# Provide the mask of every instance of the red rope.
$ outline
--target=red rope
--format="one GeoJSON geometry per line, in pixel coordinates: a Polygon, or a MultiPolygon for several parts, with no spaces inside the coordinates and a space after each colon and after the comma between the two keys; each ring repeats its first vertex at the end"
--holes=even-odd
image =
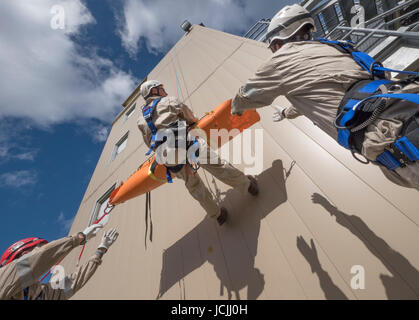
{"type": "MultiPolygon", "coordinates": [[[[106,208],[105,207],[103,215],[100,218],[93,222],[95,223],[92,224],[98,224],[105,216],[109,214],[114,207],[113,205],[108,204],[106,208]]],[[[79,266],[80,261],[83,254],[85,247],[85,243],[82,248],[81,252],[78,258],[78,260],[76,266],[79,266]]]]}
{"type": "MultiPolygon", "coordinates": [[[[100,218],[96,220],[93,224],[98,224],[106,215],[110,213],[114,206],[112,206],[108,204],[109,205],[105,208],[104,213],[100,218]],[[108,212],[107,209],[110,209],[108,212]]],[[[78,258],[78,260],[76,266],[79,266],[80,261],[85,248],[85,243],[82,248],[81,252],[78,258]]],[[[40,279],[40,283],[41,282],[51,273],[52,268],[40,279]]],[[[63,259],[62,257],[53,267],[57,266],[63,259]]]]}
{"type": "Polygon", "coordinates": [[[81,251],[80,256],[79,254],[78,260],[76,266],[78,267],[83,253],[85,248],[85,244],[84,244],[81,251]]]}
{"type": "MultiPolygon", "coordinates": [[[[40,283],[41,282],[51,273],[52,268],[40,279],[40,283]]],[[[53,268],[59,264],[63,259],[62,257],[53,267],[53,268]]]]}

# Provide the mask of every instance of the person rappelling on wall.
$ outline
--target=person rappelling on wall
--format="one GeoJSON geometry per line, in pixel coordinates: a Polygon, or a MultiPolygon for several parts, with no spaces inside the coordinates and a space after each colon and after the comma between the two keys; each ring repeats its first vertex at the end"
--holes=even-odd
{"type": "MultiPolygon", "coordinates": [[[[176,139],[174,146],[174,150],[177,156],[181,145],[179,132],[185,127],[190,127],[199,120],[195,116],[189,107],[179,101],[176,97],[168,96],[163,86],[159,81],[154,80],[150,80],[143,83],[140,88],[140,92],[146,103],[142,110],[142,114],[139,118],[137,123],[138,127],[142,134],[145,143],[150,149],[147,154],[155,150],[157,155],[159,147],[166,141],[157,139],[160,132],[169,131],[173,131],[176,139]]],[[[197,156],[201,159],[207,160],[197,164],[219,180],[244,194],[249,193],[255,197],[259,192],[257,182],[255,178],[251,176],[247,176],[228,162],[220,158],[203,140],[198,140],[185,142],[183,146],[187,149],[199,142],[199,150],[197,156]]],[[[223,207],[219,207],[211,194],[195,170],[190,161],[186,161],[181,157],[175,156],[173,162],[164,164],[168,171],[167,177],[169,182],[171,174],[185,181],[185,185],[192,197],[196,199],[206,211],[208,217],[216,219],[219,225],[223,225],[227,219],[228,215],[227,209],[223,207]]]]}
{"type": "Polygon", "coordinates": [[[355,158],[365,163],[371,162],[378,165],[390,180],[402,186],[419,189],[419,90],[419,73],[403,71],[395,72],[409,74],[408,78],[398,81],[389,79],[390,69],[385,68],[364,52],[357,51],[349,41],[332,41],[324,39],[312,40],[312,32],[316,31],[314,21],[309,12],[300,5],[286,6],[275,15],[269,25],[265,39],[273,54],[239,90],[232,102],[232,114],[240,114],[247,109],[255,109],[270,105],[279,96],[285,96],[293,106],[285,108],[274,106],[277,111],[274,116],[274,121],[279,121],[285,118],[291,119],[304,115],[343,146],[351,151],[355,158]],[[366,158],[360,160],[360,155],[366,158]]]}
{"type": "Polygon", "coordinates": [[[116,240],[118,236],[118,232],[114,228],[105,233],[97,250],[93,256],[89,258],[87,262],[77,268],[75,272],[60,280],[57,286],[47,283],[41,283],[40,277],[57,264],[75,248],[86,243],[90,239],[95,236],[98,229],[104,227],[99,224],[94,224],[85,229],[83,232],[48,243],[48,241],[40,238],[28,238],[17,242],[8,248],[1,257],[0,264],[0,300],[65,300],[71,298],[76,292],[82,288],[93,275],[102,261],[102,257],[116,240]]]}

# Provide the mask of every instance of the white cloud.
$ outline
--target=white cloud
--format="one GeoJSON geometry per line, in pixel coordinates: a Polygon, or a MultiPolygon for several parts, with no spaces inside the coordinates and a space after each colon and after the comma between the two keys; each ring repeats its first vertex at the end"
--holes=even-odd
{"type": "Polygon", "coordinates": [[[109,130],[108,126],[105,125],[101,123],[94,123],[83,127],[88,134],[92,137],[93,141],[100,143],[104,142],[106,141],[108,136],[109,130]]]}
{"type": "Polygon", "coordinates": [[[80,119],[97,119],[109,123],[121,109],[121,104],[135,87],[137,81],[130,75],[120,70],[109,60],[97,55],[93,49],[84,48],[82,55],[72,38],[80,35],[82,28],[88,24],[96,22],[81,0],[46,0],[40,1],[14,0],[12,1],[0,1],[0,12],[4,13],[0,22],[0,97],[0,118],[10,116],[28,119],[36,125],[46,127],[55,124],[80,119]],[[51,8],[58,4],[64,8],[65,16],[65,28],[53,30],[50,24],[52,17],[51,8]]]}
{"type": "Polygon", "coordinates": [[[96,141],[101,142],[107,141],[106,140],[108,136],[108,128],[103,126],[104,127],[97,128],[97,129],[94,134],[93,137],[96,141]]]}
{"type": "Polygon", "coordinates": [[[10,160],[14,160],[33,161],[38,153],[39,149],[32,147],[30,143],[30,138],[26,135],[21,133],[29,128],[25,123],[25,121],[8,121],[4,119],[0,121],[0,164],[1,164],[10,160]]]}
{"type": "Polygon", "coordinates": [[[66,218],[63,212],[60,212],[59,217],[58,215],[57,221],[60,225],[63,232],[66,234],[69,232],[73,222],[74,218],[74,217],[67,219],[66,218]]]}
{"type": "Polygon", "coordinates": [[[33,161],[38,152],[38,150],[33,150],[25,152],[24,152],[13,155],[16,159],[23,160],[33,161]]]}
{"type": "Polygon", "coordinates": [[[37,180],[37,174],[35,171],[27,170],[20,170],[22,171],[17,171],[5,173],[0,175],[0,186],[5,187],[19,188],[19,187],[31,185],[36,184],[37,180]]]}
{"type": "Polygon", "coordinates": [[[147,49],[151,52],[163,52],[168,49],[182,36],[183,32],[180,27],[181,23],[186,19],[195,24],[203,23],[209,27],[220,30],[241,35],[245,33],[257,20],[264,18],[271,18],[285,5],[298,2],[294,0],[211,0],[156,0],[152,1],[142,0],[125,0],[123,11],[118,18],[120,25],[119,33],[124,47],[133,57],[138,53],[140,42],[144,39],[147,49]]]}

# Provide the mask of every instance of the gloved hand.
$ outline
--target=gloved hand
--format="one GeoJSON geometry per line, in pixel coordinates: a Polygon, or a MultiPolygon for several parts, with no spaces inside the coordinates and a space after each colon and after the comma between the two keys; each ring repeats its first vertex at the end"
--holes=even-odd
{"type": "Polygon", "coordinates": [[[101,228],[103,228],[103,225],[99,224],[93,224],[85,229],[82,233],[85,237],[85,241],[83,241],[83,243],[87,242],[89,240],[95,236],[96,236],[97,231],[101,228]]]}
{"type": "Polygon", "coordinates": [[[285,119],[285,117],[284,112],[286,108],[280,106],[274,105],[272,105],[276,111],[273,116],[273,120],[274,122],[278,122],[284,119],[285,119]]]}
{"type": "Polygon", "coordinates": [[[113,228],[104,233],[102,240],[98,248],[99,249],[103,248],[107,250],[116,240],[119,235],[115,228],[113,228]]]}

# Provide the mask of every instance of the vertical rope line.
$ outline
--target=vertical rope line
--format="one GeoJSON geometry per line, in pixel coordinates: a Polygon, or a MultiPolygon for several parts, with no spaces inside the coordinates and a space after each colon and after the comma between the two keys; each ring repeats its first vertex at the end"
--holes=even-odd
{"type": "MultiPolygon", "coordinates": [[[[177,71],[175,59],[176,59],[174,54],[172,52],[172,61],[173,69],[175,77],[175,85],[177,93],[177,97],[178,99],[180,98],[179,95],[179,81],[177,71]]],[[[182,98],[183,100],[183,96],[182,94],[182,98]]]]}

